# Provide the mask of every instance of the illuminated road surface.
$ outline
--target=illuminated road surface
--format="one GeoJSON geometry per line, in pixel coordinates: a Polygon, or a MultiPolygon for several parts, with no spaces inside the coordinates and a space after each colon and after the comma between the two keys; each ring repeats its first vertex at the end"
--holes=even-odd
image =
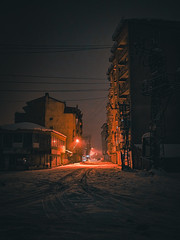
{"type": "Polygon", "coordinates": [[[115,165],[106,163],[97,165],[89,164],[91,165],[80,164],[65,166],[48,170],[43,170],[19,172],[1,172],[0,179],[0,189],[1,193],[0,198],[1,205],[0,212],[0,240],[19,239],[44,240],[57,239],[62,240],[66,239],[91,240],[107,240],[126,239],[131,240],[136,239],[140,240],[143,239],[180,239],[179,229],[180,197],[180,174],[172,174],[158,173],[153,174],[143,171],[123,172],[115,165]]]}

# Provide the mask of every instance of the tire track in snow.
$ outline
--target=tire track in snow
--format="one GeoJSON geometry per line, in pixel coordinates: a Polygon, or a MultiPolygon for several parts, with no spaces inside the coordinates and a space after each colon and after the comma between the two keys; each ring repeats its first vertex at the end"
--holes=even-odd
{"type": "Polygon", "coordinates": [[[83,176],[81,180],[81,186],[86,193],[87,191],[87,194],[91,195],[94,199],[98,205],[102,206],[102,202],[103,202],[103,206],[106,205],[106,208],[112,208],[110,209],[117,207],[114,204],[114,203],[119,204],[120,202],[120,200],[115,198],[114,195],[113,195],[108,192],[96,187],[91,184],[88,184],[88,179],[90,176],[90,172],[95,169],[88,169],[83,176]]]}
{"type": "Polygon", "coordinates": [[[111,193],[108,189],[104,189],[94,186],[96,184],[89,183],[89,179],[93,176],[91,174],[94,170],[94,179],[100,173],[94,168],[84,168],[80,169],[77,169],[66,175],[57,181],[55,191],[49,194],[42,200],[42,204],[44,212],[48,218],[53,219],[60,219],[60,221],[69,221],[73,216],[77,217],[79,213],[84,214],[92,210],[93,209],[97,209],[97,211],[104,211],[105,209],[108,211],[114,211],[114,212],[118,209],[125,209],[128,211],[129,204],[136,204],[136,200],[132,197],[127,195],[111,193]]]}
{"type": "Polygon", "coordinates": [[[57,183],[55,192],[52,193],[54,194],[49,194],[47,197],[42,200],[43,210],[47,217],[52,219],[57,218],[61,219],[66,217],[67,218],[69,217],[68,216],[72,214],[72,208],[74,208],[74,206],[73,199],[75,195],[79,195],[77,193],[79,189],[79,183],[81,176],[82,172],[84,172],[84,169],[77,169],[59,179],[57,183]],[[73,198],[72,198],[71,194],[74,194],[73,198]]]}
{"type": "Polygon", "coordinates": [[[130,204],[137,205],[138,203],[136,199],[135,198],[128,195],[122,194],[117,194],[111,193],[108,191],[101,188],[96,187],[91,184],[88,183],[88,178],[90,178],[90,174],[93,170],[97,174],[95,169],[88,169],[85,173],[81,180],[82,188],[90,195],[92,195],[97,203],[98,206],[101,207],[111,210],[113,210],[118,208],[121,206],[124,208],[128,209],[128,205],[130,204]]]}
{"type": "MultiPolygon", "coordinates": [[[[4,204],[4,208],[3,211],[6,211],[6,209],[11,209],[25,207],[23,206],[31,204],[35,202],[42,201],[46,196],[57,192],[57,188],[61,187],[62,189],[64,186],[65,185],[61,186],[59,182],[63,181],[73,174],[71,172],[67,174],[59,179],[58,182],[50,181],[52,180],[42,179],[38,179],[37,183],[36,181],[36,186],[30,186],[31,189],[27,192],[22,192],[22,196],[20,197],[14,197],[10,200],[3,203],[4,204]],[[36,189],[36,190],[33,189],[37,188],[36,189]]],[[[34,184],[34,180],[31,181],[30,182],[28,178],[28,184],[34,184]]],[[[76,170],[72,171],[74,172],[78,171],[76,170]]]]}
{"type": "Polygon", "coordinates": [[[95,169],[91,168],[91,169],[84,168],[74,171],[63,178],[57,187],[55,195],[49,197],[42,202],[45,214],[49,218],[58,218],[60,219],[65,218],[67,219],[72,218],[72,215],[78,215],[78,213],[86,212],[91,207],[111,209],[111,210],[116,208],[117,204],[120,205],[120,199],[116,199],[113,195],[106,191],[102,191],[102,189],[97,188],[88,183],[88,178],[90,177],[90,173],[95,169]]]}

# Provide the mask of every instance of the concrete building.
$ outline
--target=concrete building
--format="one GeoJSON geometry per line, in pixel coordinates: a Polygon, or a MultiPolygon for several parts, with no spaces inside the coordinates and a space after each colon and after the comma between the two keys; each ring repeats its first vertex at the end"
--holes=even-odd
{"type": "Polygon", "coordinates": [[[108,148],[108,141],[107,143],[108,135],[108,128],[107,123],[104,123],[101,128],[102,129],[101,134],[102,150],[103,157],[105,161],[109,161],[109,155],[107,154],[108,148]]]}
{"type": "Polygon", "coordinates": [[[79,154],[81,152],[77,145],[75,149],[74,147],[76,144],[75,140],[82,137],[82,114],[78,107],[70,107],[66,106],[66,103],[50,97],[48,93],[46,93],[45,96],[35,99],[26,103],[27,105],[23,107],[24,111],[23,113],[15,112],[15,123],[22,122],[30,122],[35,123],[50,129],[60,132],[66,136],[67,136],[67,150],[75,153],[77,160],[81,160],[79,154]]]}
{"type": "Polygon", "coordinates": [[[83,147],[82,145],[83,153],[83,159],[81,160],[86,161],[90,159],[91,142],[91,135],[83,135],[82,140],[83,147]]]}
{"type": "Polygon", "coordinates": [[[51,129],[47,129],[44,127],[33,123],[23,122],[9,125],[5,125],[0,127],[0,169],[7,170],[28,169],[49,168],[58,166],[66,163],[65,155],[66,145],[66,136],[56,131],[51,129]]]}
{"type": "Polygon", "coordinates": [[[176,159],[179,155],[180,139],[179,135],[180,131],[180,115],[178,110],[180,107],[180,99],[177,88],[178,86],[177,72],[180,66],[180,23],[160,20],[132,19],[125,19],[120,22],[113,35],[114,44],[111,50],[112,54],[109,60],[112,63],[107,72],[110,81],[109,96],[109,101],[107,105],[108,143],[108,153],[112,162],[117,163],[122,167],[137,168],[150,168],[152,161],[157,162],[152,156],[160,156],[161,160],[166,159],[176,159]],[[150,146],[149,157],[147,153],[143,159],[142,140],[143,136],[147,136],[149,131],[152,139],[156,144],[150,146]],[[153,150],[155,145],[160,149],[153,150]]]}

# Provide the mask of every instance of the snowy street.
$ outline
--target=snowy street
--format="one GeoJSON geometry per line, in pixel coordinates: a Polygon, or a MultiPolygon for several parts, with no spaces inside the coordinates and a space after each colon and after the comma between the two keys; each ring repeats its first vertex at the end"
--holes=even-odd
{"type": "Polygon", "coordinates": [[[95,240],[112,240],[121,239],[125,240],[142,239],[180,239],[179,229],[180,217],[180,173],[173,173],[138,171],[125,172],[120,170],[116,165],[109,163],[99,163],[98,165],[94,164],[78,164],[63,166],[54,169],[27,171],[11,172],[0,172],[0,240],[6,240],[17,239],[36,240],[73,239],[84,240],[88,239],[95,240]]]}

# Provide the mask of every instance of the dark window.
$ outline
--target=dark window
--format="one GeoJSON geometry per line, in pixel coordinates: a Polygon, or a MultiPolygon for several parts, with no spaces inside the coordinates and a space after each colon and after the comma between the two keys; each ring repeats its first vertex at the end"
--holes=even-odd
{"type": "Polygon", "coordinates": [[[39,134],[34,134],[33,137],[33,142],[35,143],[39,143],[39,134]]]}
{"type": "Polygon", "coordinates": [[[16,133],[14,136],[14,142],[17,143],[21,143],[23,138],[22,134],[20,133],[16,133]]]}
{"type": "Polygon", "coordinates": [[[25,133],[24,136],[23,147],[32,147],[32,134],[30,133],[25,133]]]}
{"type": "Polygon", "coordinates": [[[53,120],[53,117],[50,117],[49,120],[53,120]]]}
{"type": "Polygon", "coordinates": [[[12,147],[12,136],[9,134],[5,134],[3,137],[3,143],[4,147],[12,147]]]}
{"type": "Polygon", "coordinates": [[[40,143],[42,148],[47,148],[49,143],[48,140],[49,142],[49,136],[43,135],[41,135],[40,138],[40,143]]]}

